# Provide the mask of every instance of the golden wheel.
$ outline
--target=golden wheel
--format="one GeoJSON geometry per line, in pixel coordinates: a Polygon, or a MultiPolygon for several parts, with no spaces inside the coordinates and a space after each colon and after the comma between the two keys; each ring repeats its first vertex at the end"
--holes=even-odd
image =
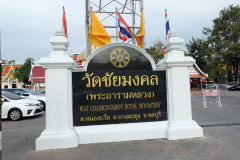
{"type": "Polygon", "coordinates": [[[123,68],[127,66],[130,61],[130,57],[128,52],[124,49],[120,48],[116,48],[118,49],[114,49],[111,53],[110,56],[110,60],[113,65],[114,66],[118,68],[123,68]]]}

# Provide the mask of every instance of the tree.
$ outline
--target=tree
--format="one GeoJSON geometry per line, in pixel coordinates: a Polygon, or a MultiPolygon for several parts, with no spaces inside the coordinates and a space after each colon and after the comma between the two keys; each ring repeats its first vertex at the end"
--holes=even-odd
{"type": "Polygon", "coordinates": [[[202,39],[198,38],[196,39],[192,37],[192,39],[189,43],[185,45],[190,55],[191,56],[196,60],[196,64],[205,72],[206,72],[206,68],[207,62],[206,58],[207,56],[204,48],[207,47],[204,45],[206,45],[205,41],[202,37],[202,39]]]}
{"type": "Polygon", "coordinates": [[[5,64],[15,64],[15,60],[9,60],[11,61],[5,60],[3,60],[5,64]]]}
{"type": "Polygon", "coordinates": [[[224,8],[224,9],[220,11],[220,13],[219,17],[213,20],[213,28],[205,28],[203,29],[203,33],[207,38],[209,45],[208,47],[213,51],[212,53],[212,57],[217,60],[221,63],[225,63],[227,66],[231,65],[233,69],[234,80],[237,81],[237,77],[239,65],[240,49],[240,18],[239,20],[240,14],[240,9],[239,5],[236,6],[230,5],[229,8],[224,8]]]}
{"type": "Polygon", "coordinates": [[[237,75],[239,66],[240,46],[240,18],[239,20],[240,13],[240,9],[239,5],[235,6],[231,5],[229,8],[225,8],[220,11],[219,17],[213,20],[213,28],[204,28],[203,31],[205,38],[192,38],[192,42],[191,40],[188,45],[186,43],[186,47],[191,56],[195,59],[197,64],[203,71],[208,73],[212,78],[216,79],[223,79],[223,75],[228,75],[228,81],[232,81],[231,73],[233,69],[234,80],[237,81],[237,75]]]}
{"type": "Polygon", "coordinates": [[[207,41],[203,38],[193,38],[192,36],[192,39],[189,43],[185,45],[191,57],[192,56],[196,61],[196,63],[202,71],[208,73],[210,77],[216,79],[220,77],[220,73],[218,69],[218,65],[220,62],[213,56],[213,52],[209,47],[209,42],[207,41]]]}
{"type": "Polygon", "coordinates": [[[29,80],[29,76],[31,69],[32,61],[34,61],[30,58],[28,58],[24,61],[26,62],[19,68],[16,68],[14,73],[13,74],[16,79],[18,79],[18,81],[23,82],[23,83],[28,85],[29,84],[31,83],[27,80],[29,80]]]}
{"type": "Polygon", "coordinates": [[[161,56],[161,52],[163,48],[163,43],[159,40],[155,42],[152,44],[154,45],[149,48],[146,48],[146,52],[151,56],[152,56],[152,57],[156,64],[161,58],[162,60],[163,56],[162,54],[161,56]]]}

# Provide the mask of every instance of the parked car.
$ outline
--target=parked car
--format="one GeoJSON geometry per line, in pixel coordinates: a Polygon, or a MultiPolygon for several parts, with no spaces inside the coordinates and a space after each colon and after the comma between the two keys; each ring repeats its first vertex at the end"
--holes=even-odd
{"type": "Polygon", "coordinates": [[[240,90],[240,83],[234,83],[232,84],[227,86],[227,90],[240,90]]]}
{"type": "Polygon", "coordinates": [[[43,107],[41,103],[37,100],[33,99],[29,99],[23,98],[15,94],[8,92],[6,92],[2,91],[2,94],[1,99],[3,103],[2,104],[2,113],[1,117],[2,119],[6,119],[8,118],[14,121],[20,120],[23,117],[28,117],[38,115],[42,113],[43,113],[43,107]]]}
{"type": "Polygon", "coordinates": [[[6,91],[9,92],[14,93],[22,97],[23,97],[27,98],[26,97],[30,98],[35,99],[41,102],[43,106],[43,110],[45,111],[46,104],[46,100],[45,95],[41,94],[38,93],[33,90],[24,88],[12,88],[10,89],[2,89],[2,91],[6,91]]]}
{"type": "Polygon", "coordinates": [[[45,90],[44,90],[40,92],[40,94],[44,94],[45,96],[45,90]]]}

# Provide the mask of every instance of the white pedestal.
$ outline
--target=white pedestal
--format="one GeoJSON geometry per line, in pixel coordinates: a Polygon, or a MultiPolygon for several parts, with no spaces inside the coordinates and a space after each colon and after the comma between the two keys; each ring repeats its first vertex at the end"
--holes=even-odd
{"type": "MultiPolygon", "coordinates": [[[[170,140],[184,139],[186,138],[203,137],[203,131],[201,127],[194,121],[192,119],[191,97],[190,92],[190,82],[189,71],[188,67],[193,65],[195,61],[192,57],[188,57],[184,56],[184,51],[173,50],[164,55],[164,59],[158,62],[157,67],[162,68],[167,68],[167,86],[168,118],[168,123],[166,131],[166,137],[170,140]]],[[[177,39],[175,43],[181,43],[181,39],[177,39]]],[[[172,42],[176,39],[171,39],[172,42]]],[[[172,46],[169,43],[168,46],[172,46]]]]}
{"type": "Polygon", "coordinates": [[[55,51],[51,52],[49,57],[43,58],[38,62],[45,70],[46,97],[46,128],[36,140],[36,150],[42,150],[62,148],[69,148],[78,146],[78,136],[75,131],[73,127],[72,114],[72,72],[71,70],[75,63],[69,56],[65,50],[68,44],[66,38],[62,36],[62,30],[56,30],[56,36],[51,38],[50,41],[53,45],[55,51]]]}
{"type": "Polygon", "coordinates": [[[37,137],[36,144],[36,150],[41,150],[61,148],[69,148],[78,146],[78,136],[75,132],[73,128],[72,119],[72,88],[71,90],[72,82],[72,78],[71,69],[74,63],[74,61],[69,57],[59,58],[48,57],[50,58],[43,58],[38,62],[45,68],[46,86],[46,129],[42,133],[38,139],[37,137]]]}

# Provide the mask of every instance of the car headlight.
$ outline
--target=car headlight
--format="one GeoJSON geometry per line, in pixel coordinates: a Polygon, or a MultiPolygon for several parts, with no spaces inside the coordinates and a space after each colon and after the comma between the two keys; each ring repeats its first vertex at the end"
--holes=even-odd
{"type": "Polygon", "coordinates": [[[36,104],[30,103],[25,103],[21,105],[23,105],[29,107],[36,106],[36,104]]]}

